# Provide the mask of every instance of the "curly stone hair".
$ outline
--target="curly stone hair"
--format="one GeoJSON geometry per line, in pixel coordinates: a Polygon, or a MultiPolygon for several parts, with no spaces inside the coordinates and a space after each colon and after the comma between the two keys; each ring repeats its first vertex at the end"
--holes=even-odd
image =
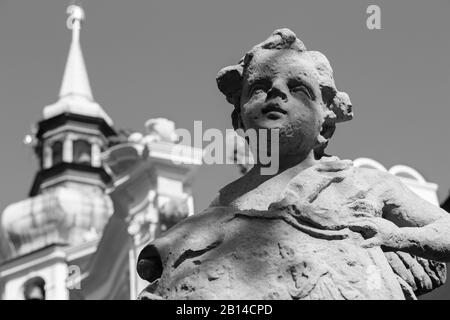
{"type": "Polygon", "coordinates": [[[290,50],[295,51],[303,55],[307,59],[313,62],[320,87],[322,95],[322,104],[325,109],[325,117],[320,137],[320,146],[314,150],[316,158],[320,158],[325,155],[324,150],[334,132],[336,123],[347,121],[353,118],[352,106],[348,95],[344,92],[338,91],[335,85],[332,68],[327,58],[321,53],[317,51],[308,51],[302,41],[298,39],[295,33],[287,28],[275,30],[270,37],[263,42],[255,46],[240,60],[238,64],[226,67],[219,71],[216,78],[219,90],[225,95],[228,102],[234,105],[234,109],[231,115],[234,130],[240,127],[239,121],[240,103],[243,81],[244,76],[250,63],[257,52],[263,50],[290,50]]]}

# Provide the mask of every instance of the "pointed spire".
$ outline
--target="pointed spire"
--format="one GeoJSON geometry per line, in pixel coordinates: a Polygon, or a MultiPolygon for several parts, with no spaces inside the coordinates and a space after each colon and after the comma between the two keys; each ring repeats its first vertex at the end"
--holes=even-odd
{"type": "Polygon", "coordinates": [[[72,32],[72,40],[59,95],[59,100],[54,104],[46,106],[43,111],[44,119],[49,119],[63,113],[70,113],[100,118],[104,119],[111,127],[114,123],[99,104],[94,101],[81,49],[79,40],[81,24],[84,19],[84,11],[79,5],[71,5],[66,9],[69,16],[67,20],[67,26],[72,32]]]}
{"type": "Polygon", "coordinates": [[[79,40],[80,34],[81,24],[85,17],[83,9],[77,5],[70,5],[67,9],[67,13],[69,16],[67,20],[67,25],[68,29],[72,30],[72,40],[68,57],[62,83],[59,96],[62,97],[69,95],[82,95],[93,102],[93,98],[88,76],[79,40]]]}

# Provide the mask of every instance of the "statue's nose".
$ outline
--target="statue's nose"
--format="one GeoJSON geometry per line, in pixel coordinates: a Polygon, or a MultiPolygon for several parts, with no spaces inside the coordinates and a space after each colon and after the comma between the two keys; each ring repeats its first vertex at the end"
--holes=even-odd
{"type": "Polygon", "coordinates": [[[269,100],[274,98],[279,97],[283,100],[286,100],[287,98],[287,94],[285,93],[285,89],[283,85],[281,83],[277,83],[275,82],[267,93],[267,98],[265,99],[269,100]]]}

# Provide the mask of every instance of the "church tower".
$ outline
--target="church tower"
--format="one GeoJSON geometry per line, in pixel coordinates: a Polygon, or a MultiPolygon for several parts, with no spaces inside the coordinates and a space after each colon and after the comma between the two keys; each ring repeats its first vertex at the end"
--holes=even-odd
{"type": "Polygon", "coordinates": [[[88,185],[103,189],[108,181],[108,177],[102,167],[100,156],[108,144],[108,138],[115,135],[112,121],[99,104],[94,101],[84,60],[80,45],[80,34],[81,24],[84,19],[84,13],[81,7],[72,5],[68,9],[67,27],[72,31],[72,39],[64,74],[59,94],[59,100],[54,104],[45,107],[43,113],[43,120],[39,122],[36,136],[37,142],[35,149],[40,162],[40,170],[37,174],[29,195],[34,196],[57,186],[85,187],[88,185]]]}
{"type": "Polygon", "coordinates": [[[67,8],[67,26],[71,33],[71,43],[57,102],[44,108],[42,121],[38,122],[34,137],[30,137],[39,162],[39,168],[29,193],[29,198],[8,206],[1,216],[1,226],[3,234],[9,241],[9,247],[1,245],[2,256],[8,256],[7,260],[0,265],[0,298],[7,299],[39,298],[56,299],[68,299],[66,281],[72,270],[69,261],[77,261],[74,265],[82,266],[93,252],[107,222],[113,212],[112,202],[106,192],[110,179],[102,164],[101,153],[107,149],[111,138],[117,136],[111,119],[94,99],[89,80],[80,44],[80,30],[85,17],[83,9],[75,4],[67,8]]]}

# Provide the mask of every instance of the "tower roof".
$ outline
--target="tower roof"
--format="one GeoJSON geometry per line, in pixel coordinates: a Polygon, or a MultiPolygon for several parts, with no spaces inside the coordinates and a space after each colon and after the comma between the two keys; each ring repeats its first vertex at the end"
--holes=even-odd
{"type": "Polygon", "coordinates": [[[83,10],[80,6],[72,5],[67,8],[67,13],[69,16],[67,20],[67,26],[72,32],[72,39],[66,64],[59,95],[59,99],[55,104],[44,107],[44,119],[51,118],[62,113],[72,113],[94,117],[103,118],[109,125],[113,124],[111,119],[105,112],[100,105],[94,101],[87,71],[82,52],[80,42],[80,37],[81,23],[86,18],[83,10]]]}

